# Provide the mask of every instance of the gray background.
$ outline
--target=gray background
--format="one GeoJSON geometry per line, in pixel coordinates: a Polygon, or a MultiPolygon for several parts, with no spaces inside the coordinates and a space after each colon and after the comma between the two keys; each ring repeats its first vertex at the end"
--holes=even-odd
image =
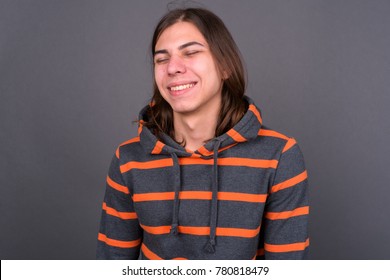
{"type": "MultiPolygon", "coordinates": [[[[110,160],[118,144],[136,135],[136,126],[132,122],[150,98],[152,77],[148,48],[154,26],[167,9],[167,1],[8,1],[0,0],[0,189],[0,259],[94,259],[96,241],[106,174],[110,160]]],[[[217,1],[199,1],[222,18],[232,33],[244,57],[249,75],[248,93],[261,108],[265,124],[297,139],[304,153],[310,177],[311,217],[311,258],[316,259],[390,259],[390,200],[390,152],[389,106],[390,102],[390,1],[351,0],[347,1],[314,0],[288,1],[254,1],[221,0],[217,1]]]]}

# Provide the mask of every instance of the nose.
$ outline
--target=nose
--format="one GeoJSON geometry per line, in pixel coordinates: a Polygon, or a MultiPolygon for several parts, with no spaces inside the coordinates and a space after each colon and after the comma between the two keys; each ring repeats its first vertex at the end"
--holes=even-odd
{"type": "Polygon", "coordinates": [[[168,75],[175,75],[180,73],[184,73],[186,71],[186,67],[184,62],[183,59],[178,56],[172,56],[169,61],[167,68],[168,75]]]}

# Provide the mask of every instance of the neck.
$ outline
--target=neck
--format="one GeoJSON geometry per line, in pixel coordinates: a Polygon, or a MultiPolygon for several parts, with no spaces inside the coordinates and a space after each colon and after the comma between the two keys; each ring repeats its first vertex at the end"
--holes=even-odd
{"type": "Polygon", "coordinates": [[[191,114],[187,116],[174,113],[174,120],[175,136],[176,140],[180,142],[184,140],[186,149],[194,151],[202,146],[209,140],[215,137],[215,131],[216,129],[219,111],[219,107],[218,110],[214,110],[211,112],[204,113],[196,115],[191,114]]]}

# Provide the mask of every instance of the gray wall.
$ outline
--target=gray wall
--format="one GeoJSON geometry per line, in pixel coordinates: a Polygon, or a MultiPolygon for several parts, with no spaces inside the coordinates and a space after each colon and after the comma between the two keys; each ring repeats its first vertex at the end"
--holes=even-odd
{"type": "MultiPolygon", "coordinates": [[[[0,258],[5,259],[94,259],[95,248],[106,174],[110,160],[118,144],[136,135],[136,126],[131,122],[137,118],[139,109],[149,100],[152,80],[148,48],[152,31],[160,16],[165,12],[168,1],[27,1],[0,0],[0,214],[0,258]]],[[[390,128],[389,124],[390,86],[390,1],[351,0],[347,1],[317,0],[283,1],[279,0],[257,1],[199,1],[218,14],[227,24],[243,54],[249,75],[248,93],[261,108],[266,125],[297,138],[304,153],[310,177],[311,217],[311,258],[316,259],[390,259],[390,220],[387,216],[390,211],[390,128]]]]}

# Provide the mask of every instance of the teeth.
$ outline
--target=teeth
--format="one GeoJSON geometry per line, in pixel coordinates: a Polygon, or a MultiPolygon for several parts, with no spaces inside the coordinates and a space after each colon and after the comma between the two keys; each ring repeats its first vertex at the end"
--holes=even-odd
{"type": "Polygon", "coordinates": [[[170,90],[173,91],[178,91],[193,87],[196,84],[192,83],[191,84],[179,85],[180,86],[171,87],[170,90]]]}

